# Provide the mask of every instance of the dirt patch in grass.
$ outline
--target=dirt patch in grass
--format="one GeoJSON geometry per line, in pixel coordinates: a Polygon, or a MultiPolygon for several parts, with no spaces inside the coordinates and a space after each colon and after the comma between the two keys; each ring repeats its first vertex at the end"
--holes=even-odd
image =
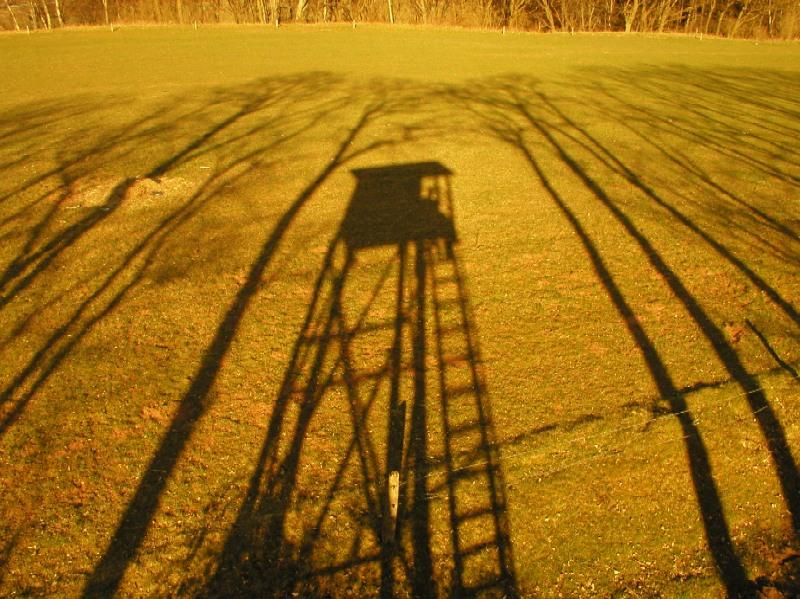
{"type": "MultiPolygon", "coordinates": [[[[134,179],[129,185],[125,185],[123,204],[123,208],[127,210],[134,210],[171,204],[185,199],[191,192],[194,184],[182,177],[175,177],[165,176],[158,178],[143,177],[134,179]]],[[[81,179],[70,188],[63,202],[64,209],[91,208],[99,208],[108,207],[114,193],[124,182],[116,179],[94,180],[81,179]]]]}

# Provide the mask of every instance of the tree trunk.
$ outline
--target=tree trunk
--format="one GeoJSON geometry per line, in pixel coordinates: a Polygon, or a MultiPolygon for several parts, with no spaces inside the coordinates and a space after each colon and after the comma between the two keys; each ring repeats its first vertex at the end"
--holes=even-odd
{"type": "Polygon", "coordinates": [[[768,27],[767,29],[769,38],[773,36],[773,31],[775,19],[775,12],[771,0],[767,4],[767,19],[768,27]]]}
{"type": "Polygon", "coordinates": [[[556,29],[555,22],[552,9],[550,5],[550,0],[538,0],[540,5],[544,10],[547,21],[548,26],[550,31],[555,31],[556,29]]]}
{"type": "Polygon", "coordinates": [[[715,32],[717,36],[721,35],[721,29],[729,6],[725,6],[718,16],[716,29],[715,32]]]}
{"type": "Polygon", "coordinates": [[[564,0],[560,0],[560,27],[562,31],[572,31],[574,28],[574,20],[569,5],[568,7],[564,0]]]}
{"type": "Polygon", "coordinates": [[[642,2],[641,7],[639,11],[639,32],[649,32],[653,29],[651,20],[653,7],[646,2],[642,2]]]}
{"type": "Polygon", "coordinates": [[[606,8],[606,22],[605,27],[606,31],[612,31],[612,25],[616,8],[614,0],[608,0],[606,8]]]}
{"type": "Polygon", "coordinates": [[[9,3],[9,0],[6,0],[6,6],[10,14],[14,24],[16,31],[20,31],[20,27],[17,20],[15,15],[9,3]]]}
{"type": "Polygon", "coordinates": [[[298,0],[296,10],[295,17],[295,21],[299,21],[303,20],[303,18],[307,0],[298,0]]]}
{"type": "Polygon", "coordinates": [[[388,4],[388,6],[389,20],[391,24],[394,24],[394,18],[393,13],[392,0],[387,0],[388,4]]]}
{"type": "Polygon", "coordinates": [[[633,26],[635,22],[637,15],[639,7],[639,0],[631,0],[633,1],[626,4],[623,10],[625,25],[625,32],[629,33],[633,30],[633,26]]]}
{"type": "Polygon", "coordinates": [[[738,31],[745,19],[749,6],[750,0],[746,0],[739,8],[739,13],[736,17],[730,36],[731,37],[735,37],[738,31]]]}
{"type": "Polygon", "coordinates": [[[658,18],[658,23],[657,25],[659,33],[663,33],[667,26],[670,20],[674,18],[675,5],[674,0],[662,3],[658,18]]]}
{"type": "Polygon", "coordinates": [[[704,22],[703,27],[703,33],[707,34],[710,28],[711,20],[716,9],[716,0],[712,0],[708,13],[704,22]]]}
{"type": "Polygon", "coordinates": [[[104,13],[105,25],[109,25],[108,1],[109,0],[101,0],[102,2],[104,13]]]}
{"type": "Polygon", "coordinates": [[[417,0],[416,3],[417,7],[417,11],[421,20],[423,24],[426,24],[427,22],[428,11],[427,0],[417,0]]]}
{"type": "Polygon", "coordinates": [[[50,13],[47,4],[47,0],[41,0],[41,3],[46,20],[46,30],[52,30],[52,22],[50,13]]]}
{"type": "Polygon", "coordinates": [[[39,15],[33,0],[29,0],[29,17],[35,31],[38,29],[38,21],[39,15]]]}
{"type": "Polygon", "coordinates": [[[64,22],[60,5],[60,0],[54,0],[54,2],[57,18],[59,25],[59,27],[63,28],[64,26],[64,22]]]}
{"type": "Polygon", "coordinates": [[[179,24],[183,24],[183,9],[182,0],[176,0],[176,10],[178,22],[179,24]]]}

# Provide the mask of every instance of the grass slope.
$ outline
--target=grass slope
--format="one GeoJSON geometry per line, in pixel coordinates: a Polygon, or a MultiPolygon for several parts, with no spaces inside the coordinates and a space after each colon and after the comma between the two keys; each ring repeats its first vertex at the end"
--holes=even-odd
{"type": "Polygon", "coordinates": [[[797,592],[800,326],[800,45],[671,37],[526,35],[359,26],[293,28],[131,29],[0,36],[4,75],[0,110],[0,574],[1,595],[376,595],[447,595],[483,584],[487,596],[719,596],[768,587],[797,592]],[[400,470],[400,515],[395,546],[384,544],[387,470],[400,470]]]}

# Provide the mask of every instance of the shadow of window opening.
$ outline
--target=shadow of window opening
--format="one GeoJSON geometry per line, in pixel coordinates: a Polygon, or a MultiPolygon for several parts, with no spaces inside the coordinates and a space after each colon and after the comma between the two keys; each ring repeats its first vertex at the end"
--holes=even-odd
{"type": "Polygon", "coordinates": [[[402,589],[421,597],[438,595],[435,581],[447,581],[449,593],[458,596],[482,592],[518,596],[506,514],[506,498],[480,356],[457,251],[451,187],[452,171],[435,161],[352,170],[357,183],[339,230],[331,242],[269,424],[262,455],[207,591],[213,595],[243,591],[279,595],[295,590],[306,595],[336,593],[337,576],[348,572],[374,584],[385,598],[402,589]],[[350,435],[335,455],[325,456],[335,464],[326,478],[309,481],[318,458],[312,420],[343,399],[346,408],[335,423],[350,435]],[[388,476],[393,470],[401,475],[399,511],[395,530],[388,504],[388,476]],[[366,288],[357,286],[378,255],[381,275],[366,288]],[[309,484],[325,489],[314,506],[302,505],[309,484]]]}

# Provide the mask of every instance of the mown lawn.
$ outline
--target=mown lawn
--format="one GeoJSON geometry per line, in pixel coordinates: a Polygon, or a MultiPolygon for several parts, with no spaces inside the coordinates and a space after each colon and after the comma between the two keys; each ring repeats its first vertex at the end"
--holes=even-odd
{"type": "Polygon", "coordinates": [[[717,596],[800,590],[800,381],[800,45],[676,37],[530,35],[346,25],[333,27],[90,30],[0,37],[0,489],[0,596],[137,596],[439,596],[479,591],[488,596],[717,596]],[[387,478],[392,469],[401,473],[396,535],[388,533],[387,478]]]}

